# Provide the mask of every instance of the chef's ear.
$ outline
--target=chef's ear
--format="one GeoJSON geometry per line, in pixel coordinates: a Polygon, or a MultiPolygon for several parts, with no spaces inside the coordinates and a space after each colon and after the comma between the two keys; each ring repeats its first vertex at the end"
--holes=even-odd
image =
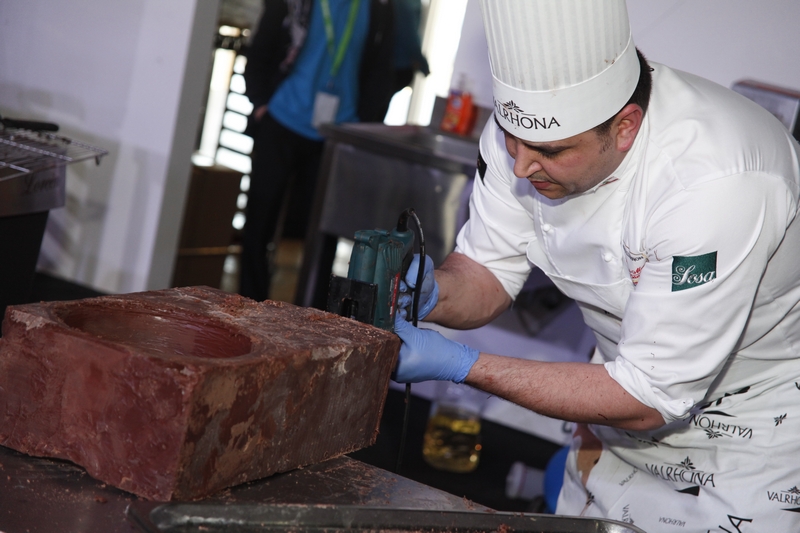
{"type": "Polygon", "coordinates": [[[642,124],[644,113],[642,109],[638,104],[630,103],[625,106],[617,115],[612,131],[616,133],[615,138],[617,149],[622,152],[628,151],[632,146],[638,132],[642,124]]]}

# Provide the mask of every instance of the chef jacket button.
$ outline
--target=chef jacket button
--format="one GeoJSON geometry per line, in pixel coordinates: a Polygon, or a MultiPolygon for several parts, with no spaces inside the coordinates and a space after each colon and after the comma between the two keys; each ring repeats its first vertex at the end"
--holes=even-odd
{"type": "Polygon", "coordinates": [[[553,228],[552,227],[550,224],[543,224],[542,227],[542,231],[546,233],[547,233],[551,232],[553,228]]]}
{"type": "Polygon", "coordinates": [[[608,252],[603,255],[603,260],[606,262],[611,262],[613,259],[613,255],[609,252],[608,252]]]}

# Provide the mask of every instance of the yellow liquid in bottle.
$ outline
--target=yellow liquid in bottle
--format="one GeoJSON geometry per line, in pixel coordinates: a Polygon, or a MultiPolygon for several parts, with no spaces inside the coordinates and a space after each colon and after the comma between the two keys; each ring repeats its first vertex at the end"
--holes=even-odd
{"type": "Polygon", "coordinates": [[[423,442],[423,456],[426,462],[435,468],[456,473],[467,473],[473,471],[478,465],[481,447],[480,440],[480,419],[476,414],[454,407],[440,406],[429,419],[423,442]]]}

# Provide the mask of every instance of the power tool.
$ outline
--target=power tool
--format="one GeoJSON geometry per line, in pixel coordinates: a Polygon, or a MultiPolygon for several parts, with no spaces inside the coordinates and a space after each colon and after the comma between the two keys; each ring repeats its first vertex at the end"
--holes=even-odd
{"type": "Polygon", "coordinates": [[[347,278],[331,275],[327,306],[328,311],[376,326],[387,331],[393,331],[400,282],[405,275],[413,256],[414,234],[409,228],[408,219],[414,215],[413,209],[407,209],[400,216],[396,227],[390,231],[379,229],[357,231],[354,236],[354,245],[351,255],[347,278]]]}
{"type": "MultiPolygon", "coordinates": [[[[331,275],[327,306],[328,311],[360,321],[393,332],[400,285],[413,258],[414,233],[408,227],[408,218],[414,218],[419,235],[420,267],[416,275],[415,287],[420,288],[423,280],[425,260],[425,238],[420,222],[412,207],[402,212],[394,230],[360,230],[355,233],[347,278],[331,275]]],[[[405,386],[405,409],[395,472],[401,471],[410,414],[411,396],[411,387],[408,382],[405,386]]],[[[410,315],[413,326],[417,325],[420,290],[414,290],[410,315]]]]}

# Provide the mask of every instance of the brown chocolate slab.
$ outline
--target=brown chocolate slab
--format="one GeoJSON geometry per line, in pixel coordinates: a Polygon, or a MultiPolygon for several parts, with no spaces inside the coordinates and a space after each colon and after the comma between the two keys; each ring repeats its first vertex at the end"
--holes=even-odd
{"type": "Polygon", "coordinates": [[[147,498],[160,500],[201,498],[227,487],[321,461],[370,445],[375,440],[389,380],[399,348],[399,338],[388,332],[322,311],[272,301],[258,302],[203,286],[77,300],[13,306],[7,310],[0,340],[0,444],[28,454],[65,459],[81,465],[95,478],[147,498]]]}

